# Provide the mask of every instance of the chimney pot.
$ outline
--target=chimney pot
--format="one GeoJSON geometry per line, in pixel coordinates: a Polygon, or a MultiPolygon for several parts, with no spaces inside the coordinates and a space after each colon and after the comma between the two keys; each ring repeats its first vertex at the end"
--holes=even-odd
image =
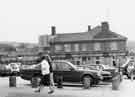
{"type": "Polygon", "coordinates": [[[57,27],[53,26],[51,28],[51,33],[52,35],[56,35],[56,28],[57,27]]]}
{"type": "Polygon", "coordinates": [[[101,25],[103,33],[104,32],[108,31],[109,30],[109,26],[108,22],[102,22],[101,25]]]}
{"type": "Polygon", "coordinates": [[[88,25],[88,32],[91,31],[91,27],[92,26],[88,25]]]}

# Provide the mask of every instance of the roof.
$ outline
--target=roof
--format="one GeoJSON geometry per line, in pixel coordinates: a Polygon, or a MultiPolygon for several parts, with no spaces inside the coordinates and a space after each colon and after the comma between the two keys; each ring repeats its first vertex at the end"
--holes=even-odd
{"type": "Polygon", "coordinates": [[[14,46],[7,44],[1,44],[0,42],[0,51],[16,51],[16,48],[14,46]]]}
{"type": "Polygon", "coordinates": [[[96,27],[90,30],[91,31],[82,32],[74,33],[70,33],[56,34],[56,37],[54,38],[54,42],[67,42],[80,41],[84,41],[99,40],[110,40],[121,39],[126,40],[127,38],[121,35],[116,33],[109,30],[107,32],[103,32],[101,29],[101,26],[96,26],[96,27]]]}
{"type": "Polygon", "coordinates": [[[61,42],[61,41],[65,42],[66,40],[66,42],[75,41],[79,41],[92,40],[93,39],[93,35],[94,37],[95,35],[98,31],[99,30],[98,27],[92,30],[93,31],[85,32],[71,33],[69,33],[57,34],[55,38],[54,39],[55,42],[61,42]]]}

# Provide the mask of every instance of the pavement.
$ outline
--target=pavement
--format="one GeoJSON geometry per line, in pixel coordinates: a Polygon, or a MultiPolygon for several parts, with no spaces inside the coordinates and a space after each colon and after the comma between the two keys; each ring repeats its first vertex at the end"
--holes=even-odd
{"type": "Polygon", "coordinates": [[[55,88],[55,92],[52,94],[48,94],[49,89],[46,86],[44,89],[41,93],[36,93],[33,91],[37,89],[36,88],[32,88],[29,81],[26,81],[18,77],[17,78],[17,87],[15,87],[9,88],[9,78],[7,77],[3,78],[0,78],[0,97],[133,97],[135,96],[134,92],[135,88],[135,80],[133,81],[132,81],[128,79],[124,79],[122,83],[120,85],[119,90],[112,90],[112,84],[110,83],[106,83],[104,82],[99,84],[101,85],[94,86],[89,89],[83,89],[81,85],[72,85],[74,84],[69,85],[69,83],[64,83],[66,84],[63,89],[61,89],[55,88]]]}

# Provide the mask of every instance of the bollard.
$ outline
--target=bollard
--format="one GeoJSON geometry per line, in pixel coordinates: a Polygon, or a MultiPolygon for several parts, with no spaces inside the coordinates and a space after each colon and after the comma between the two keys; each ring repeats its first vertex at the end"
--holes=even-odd
{"type": "Polygon", "coordinates": [[[37,88],[39,85],[39,78],[37,77],[32,77],[31,81],[32,87],[33,88],[37,88]]]}
{"type": "Polygon", "coordinates": [[[10,76],[9,79],[9,87],[16,87],[16,76],[10,76]]]}
{"type": "Polygon", "coordinates": [[[58,77],[57,75],[57,88],[63,88],[63,76],[59,75],[58,77]]]}
{"type": "Polygon", "coordinates": [[[123,75],[120,71],[120,82],[124,81],[123,80],[123,75]]]}
{"type": "Polygon", "coordinates": [[[119,88],[121,77],[120,79],[120,75],[121,74],[117,73],[113,76],[112,81],[112,90],[118,90],[119,88]]]}

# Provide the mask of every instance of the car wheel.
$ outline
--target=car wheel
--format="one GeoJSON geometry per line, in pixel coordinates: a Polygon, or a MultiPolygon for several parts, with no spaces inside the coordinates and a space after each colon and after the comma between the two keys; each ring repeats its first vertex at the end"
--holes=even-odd
{"type": "Polygon", "coordinates": [[[98,85],[100,81],[98,80],[96,80],[94,84],[97,85],[98,85]]]}
{"type": "Polygon", "coordinates": [[[86,89],[90,88],[90,87],[92,84],[92,78],[89,76],[84,76],[83,79],[83,85],[84,89],[86,89]]]}

